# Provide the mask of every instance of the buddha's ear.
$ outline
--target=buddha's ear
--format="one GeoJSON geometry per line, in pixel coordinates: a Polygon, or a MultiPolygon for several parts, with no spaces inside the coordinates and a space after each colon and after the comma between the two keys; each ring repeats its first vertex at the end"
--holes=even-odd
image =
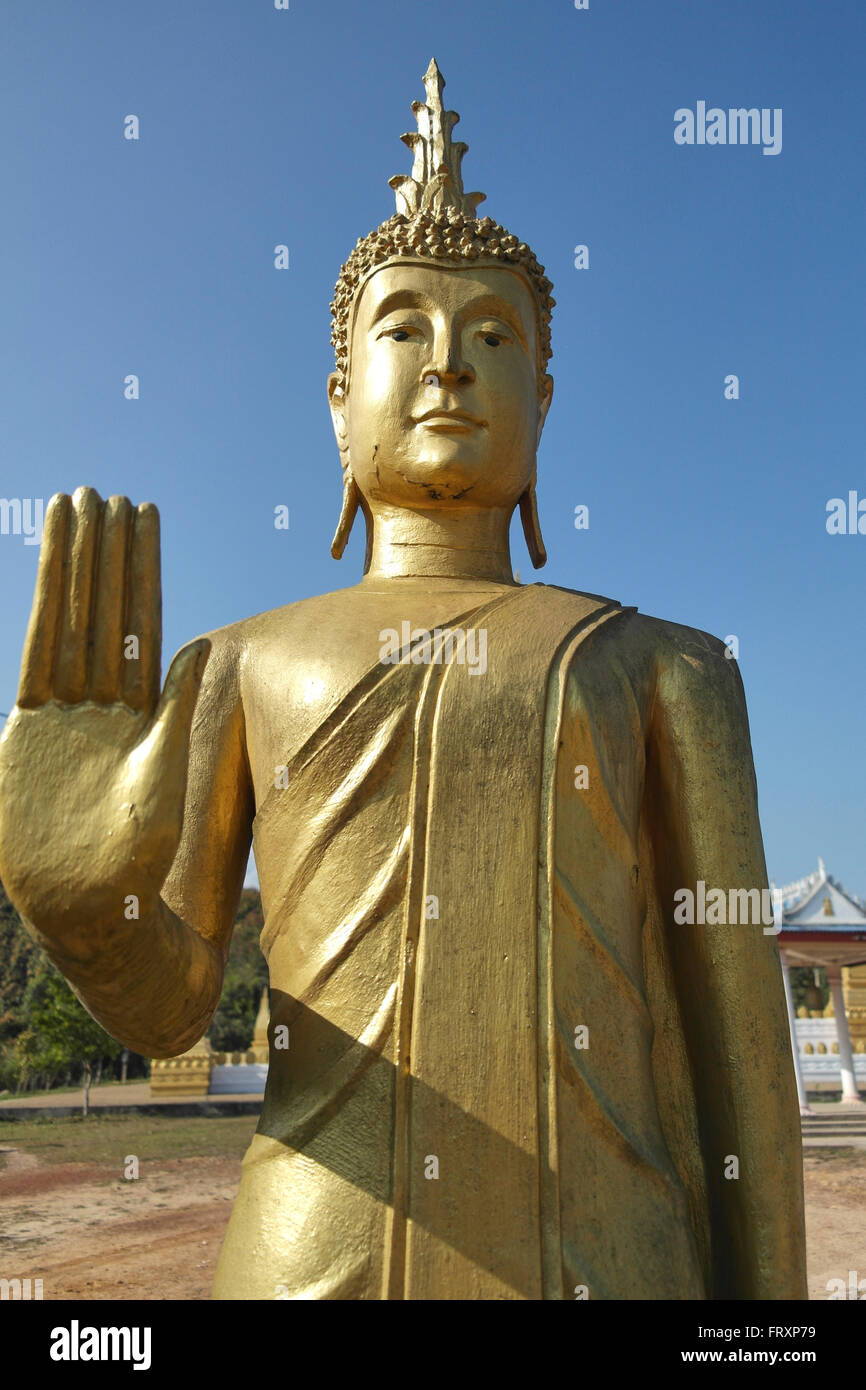
{"type": "Polygon", "coordinates": [[[539,446],[544,425],[553,395],[554,382],[551,375],[546,374],[543,379],[543,391],[539,399],[536,449],[539,446]]]}
{"type": "Polygon", "coordinates": [[[343,466],[345,469],[348,459],[348,429],[346,415],[346,407],[347,403],[345,389],[341,383],[339,373],[335,371],[329,374],[327,381],[327,387],[330,411],[335,435],[343,466]]]}
{"type": "MultiPolygon", "coordinates": [[[[341,558],[348,540],[359,506],[363,506],[363,500],[353,477],[349,461],[348,430],[346,415],[346,395],[337,372],[333,372],[329,375],[327,384],[330,410],[343,472],[343,492],[341,512],[336,532],[331,547],[331,554],[336,560],[341,558]]],[[[369,522],[365,571],[369,565],[371,539],[369,522]]]]}

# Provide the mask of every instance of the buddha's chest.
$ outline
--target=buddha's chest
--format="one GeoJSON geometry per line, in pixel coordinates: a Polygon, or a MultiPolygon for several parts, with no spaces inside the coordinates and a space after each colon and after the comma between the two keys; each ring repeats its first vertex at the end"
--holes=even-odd
{"type": "Polygon", "coordinates": [[[327,612],[295,610],[290,628],[269,635],[247,654],[244,697],[246,742],[258,804],[285,765],[362,682],[398,663],[433,664],[456,661],[481,678],[487,671],[487,629],[473,615],[485,606],[462,595],[354,595],[342,606],[332,605],[327,612]]]}

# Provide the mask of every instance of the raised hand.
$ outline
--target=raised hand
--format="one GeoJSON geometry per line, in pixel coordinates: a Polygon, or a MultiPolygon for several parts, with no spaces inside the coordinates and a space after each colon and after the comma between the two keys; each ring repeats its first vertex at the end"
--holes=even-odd
{"type": "Polygon", "coordinates": [[[191,722],[210,644],[205,638],[185,646],[174,659],[160,697],[161,601],[158,511],[151,503],[134,506],[123,496],[102,501],[93,489],[81,488],[71,497],[60,493],[51,500],[46,513],[34,601],[25,643],[17,703],[0,738],[0,877],[18,910],[46,936],[67,940],[88,927],[108,929],[151,911],[175,856],[182,826],[191,722]]]}

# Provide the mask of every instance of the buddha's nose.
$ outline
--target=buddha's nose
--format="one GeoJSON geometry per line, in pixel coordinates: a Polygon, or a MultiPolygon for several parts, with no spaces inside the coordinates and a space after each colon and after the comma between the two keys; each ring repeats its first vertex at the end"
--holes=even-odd
{"type": "Polygon", "coordinates": [[[442,361],[427,366],[423,372],[422,379],[424,385],[433,388],[451,388],[455,386],[472,384],[475,379],[475,374],[469,364],[454,360],[450,355],[442,361]]]}

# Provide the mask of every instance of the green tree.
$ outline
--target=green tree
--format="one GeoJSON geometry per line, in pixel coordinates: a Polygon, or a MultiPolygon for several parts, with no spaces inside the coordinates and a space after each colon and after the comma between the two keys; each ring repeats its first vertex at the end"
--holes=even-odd
{"type": "Polygon", "coordinates": [[[27,933],[15,909],[0,884],[0,1046],[16,1038],[28,1025],[23,1009],[23,1001],[28,983],[42,965],[42,953],[27,933]]]}
{"type": "Polygon", "coordinates": [[[25,1007],[30,1023],[19,1044],[28,1050],[32,1066],[37,1070],[55,1071],[78,1064],[81,1068],[84,1091],[83,1115],[89,1114],[89,1097],[94,1067],[104,1060],[118,1058],[122,1050],[121,1044],[112,1039],[86,1010],[54,967],[47,966],[30,981],[25,997],[25,1007]]]}
{"type": "MultiPolygon", "coordinates": [[[[77,1058],[43,1045],[43,1040],[33,1032],[30,1014],[31,985],[50,968],[42,951],[31,938],[0,883],[0,1090],[16,1091],[37,1086],[70,1085],[71,1075],[82,1065],[77,1058]]],[[[132,1051],[129,1055],[128,1074],[130,1078],[148,1076],[149,1060],[132,1051]]],[[[98,1073],[103,1062],[120,1072],[121,1066],[113,1047],[94,1063],[98,1073]]],[[[76,1008],[83,1008],[75,999],[76,1008]]]]}
{"type": "MultiPolygon", "coordinates": [[[[16,1090],[39,1085],[48,1087],[68,1081],[69,1071],[86,1068],[85,1051],[90,1057],[90,1074],[104,1062],[115,1066],[119,1075],[121,1048],[96,1024],[30,937],[0,883],[0,1089],[16,1090]],[[59,1018],[52,1023],[48,1017],[55,1004],[61,1005],[59,1018]],[[72,1046],[76,1035],[82,1039],[81,1051],[72,1046]],[[36,1024],[33,1009],[39,1011],[40,1025],[36,1024]],[[55,979],[51,986],[44,983],[46,977],[55,979]]],[[[263,986],[268,982],[267,966],[258,943],[263,924],[260,896],[255,888],[242,891],[233,934],[221,1000],[208,1034],[212,1045],[218,1051],[244,1051],[250,1044],[263,986]]],[[[130,1052],[129,1076],[147,1076],[149,1060],[130,1052]]],[[[90,1078],[85,1076],[85,1087],[89,1091],[90,1078]]]]}
{"type": "Polygon", "coordinates": [[[256,889],[245,889],[242,893],[233,933],[220,1002],[208,1032],[209,1040],[215,1051],[244,1051],[251,1043],[258,1008],[263,987],[268,983],[268,969],[259,945],[259,939],[263,924],[260,895],[256,889]]]}

